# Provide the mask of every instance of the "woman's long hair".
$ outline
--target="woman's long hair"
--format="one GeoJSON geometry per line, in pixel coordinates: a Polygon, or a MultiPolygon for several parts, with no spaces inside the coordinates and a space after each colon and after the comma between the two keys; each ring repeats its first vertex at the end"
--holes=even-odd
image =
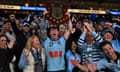
{"type": "Polygon", "coordinates": [[[29,37],[27,41],[24,49],[30,51],[30,50],[32,47],[33,41],[35,37],[39,37],[37,35],[33,35],[29,37]]]}

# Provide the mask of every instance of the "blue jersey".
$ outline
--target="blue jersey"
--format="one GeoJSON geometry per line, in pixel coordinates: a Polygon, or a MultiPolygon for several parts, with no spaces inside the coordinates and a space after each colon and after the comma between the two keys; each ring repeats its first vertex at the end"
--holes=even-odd
{"type": "Polygon", "coordinates": [[[108,71],[106,72],[119,72],[120,70],[120,54],[116,52],[118,58],[115,63],[114,61],[113,61],[107,58],[104,58],[99,61],[98,60],[97,67],[98,70],[105,69],[108,71]]]}
{"type": "Polygon", "coordinates": [[[67,66],[67,72],[72,72],[72,71],[75,66],[73,65],[72,64],[72,60],[75,60],[80,62],[80,55],[76,53],[77,54],[73,54],[71,50],[68,50],[66,53],[67,66]]]}
{"type": "Polygon", "coordinates": [[[116,40],[112,40],[111,42],[113,47],[115,51],[120,53],[120,42],[117,38],[116,40]]]}
{"type": "Polygon", "coordinates": [[[47,63],[47,71],[53,71],[64,70],[65,68],[65,59],[64,61],[65,47],[66,41],[62,36],[61,38],[57,39],[59,40],[53,41],[49,38],[46,39],[44,43],[45,51],[46,51],[47,63]]]}
{"type": "Polygon", "coordinates": [[[117,34],[115,37],[117,37],[115,39],[111,41],[113,47],[115,51],[120,53],[120,35],[119,37],[120,33],[120,26],[118,25],[113,24],[112,27],[115,31],[117,34]]]}

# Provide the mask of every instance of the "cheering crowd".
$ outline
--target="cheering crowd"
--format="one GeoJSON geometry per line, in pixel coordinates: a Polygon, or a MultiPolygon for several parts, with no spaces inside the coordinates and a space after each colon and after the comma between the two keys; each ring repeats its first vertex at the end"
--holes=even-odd
{"type": "Polygon", "coordinates": [[[67,23],[56,25],[58,24],[51,24],[53,23],[45,18],[45,14],[43,11],[43,17],[38,16],[40,15],[28,13],[25,18],[21,19],[17,19],[15,14],[10,14],[8,18],[2,17],[0,17],[0,25],[1,29],[0,34],[0,72],[119,72],[120,70],[120,25],[119,27],[120,19],[118,18],[111,19],[113,18],[100,17],[99,15],[93,14],[97,17],[93,18],[92,16],[94,15],[81,15],[66,13],[67,16],[68,14],[69,20],[65,22],[67,23]]]}

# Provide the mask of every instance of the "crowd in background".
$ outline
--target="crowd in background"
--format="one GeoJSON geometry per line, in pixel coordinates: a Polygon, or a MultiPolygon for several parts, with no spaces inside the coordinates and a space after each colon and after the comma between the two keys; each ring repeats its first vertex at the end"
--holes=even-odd
{"type": "Polygon", "coordinates": [[[108,72],[116,72],[120,71],[120,28],[119,23],[120,25],[120,20],[119,16],[114,16],[109,14],[107,15],[102,15],[92,14],[88,15],[67,13],[65,14],[68,15],[69,19],[66,23],[57,25],[53,25],[50,21],[45,18],[45,14],[44,12],[42,16],[35,14],[28,13],[25,18],[21,19],[21,18],[17,19],[15,14],[10,14],[8,18],[2,17],[1,16],[0,23],[0,72],[101,72],[99,71],[108,72]]]}

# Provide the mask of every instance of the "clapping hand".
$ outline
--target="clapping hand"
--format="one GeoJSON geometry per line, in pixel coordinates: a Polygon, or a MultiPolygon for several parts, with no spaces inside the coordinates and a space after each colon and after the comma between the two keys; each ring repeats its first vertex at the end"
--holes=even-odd
{"type": "Polygon", "coordinates": [[[10,49],[13,48],[15,40],[14,42],[14,39],[11,39],[9,43],[7,43],[9,49],[10,47],[10,49]]]}
{"type": "Polygon", "coordinates": [[[94,30],[93,26],[92,28],[88,22],[85,22],[83,23],[86,29],[90,32],[92,32],[94,30]]]}
{"type": "Polygon", "coordinates": [[[90,72],[96,72],[97,68],[97,64],[98,63],[94,64],[90,61],[88,59],[87,64],[87,66],[90,72]]]}

